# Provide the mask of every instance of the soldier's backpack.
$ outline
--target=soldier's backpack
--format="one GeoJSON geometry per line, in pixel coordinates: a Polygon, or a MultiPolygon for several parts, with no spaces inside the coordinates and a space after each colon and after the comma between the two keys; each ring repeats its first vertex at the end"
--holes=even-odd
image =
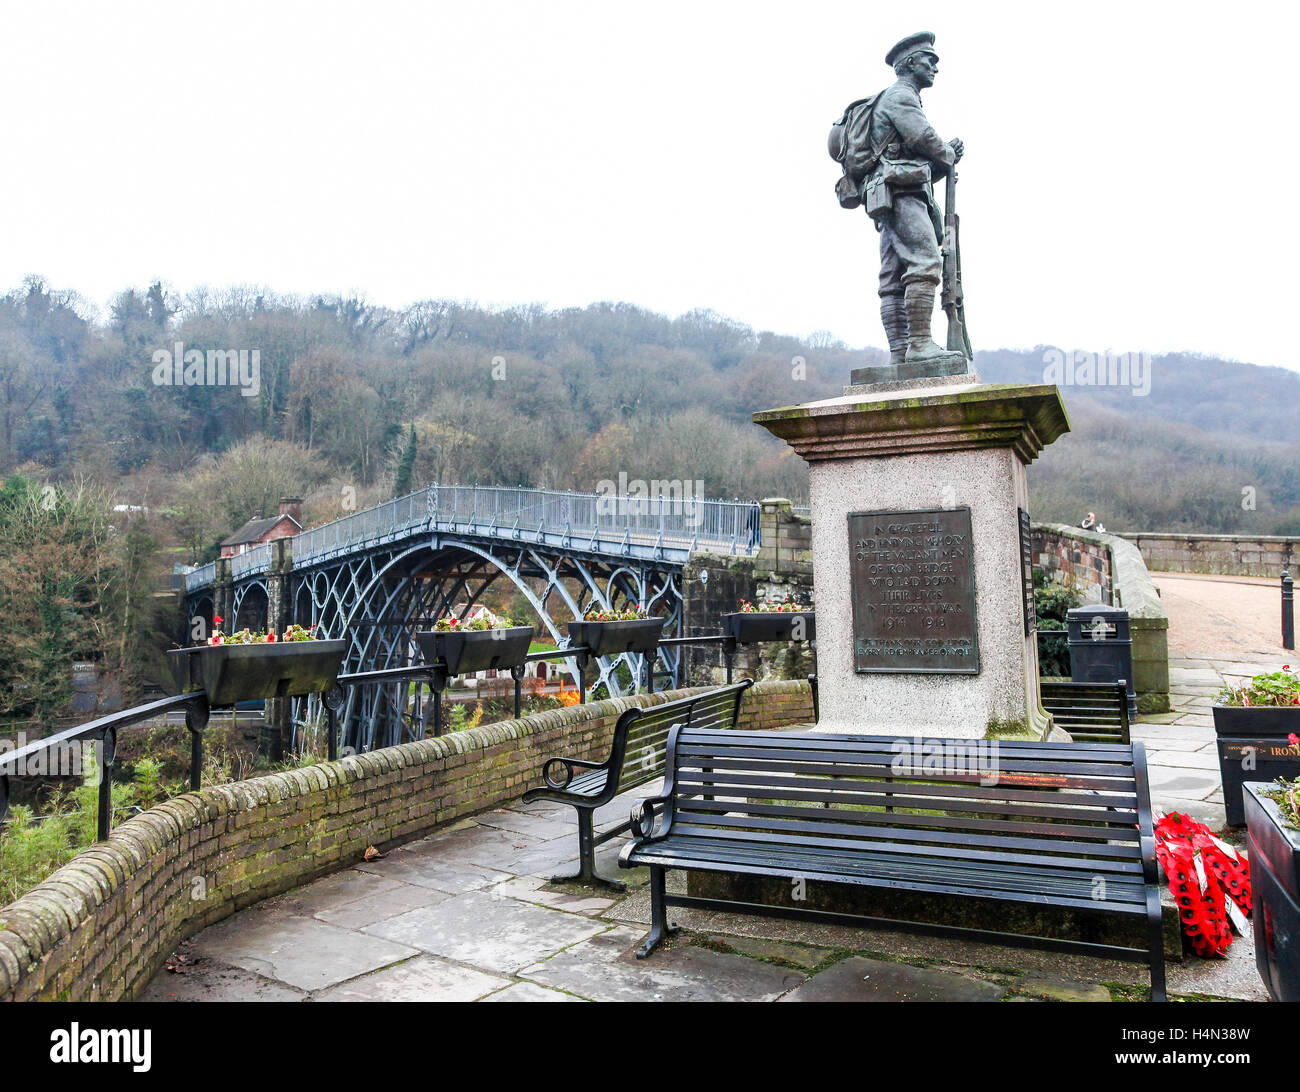
{"type": "Polygon", "coordinates": [[[873,153],[870,140],[871,122],[875,107],[881,93],[849,103],[839,119],[832,125],[828,139],[828,151],[832,159],[842,164],[843,172],[835,187],[837,199],[843,208],[854,209],[861,205],[863,185],[878,161],[879,156],[873,153]]]}

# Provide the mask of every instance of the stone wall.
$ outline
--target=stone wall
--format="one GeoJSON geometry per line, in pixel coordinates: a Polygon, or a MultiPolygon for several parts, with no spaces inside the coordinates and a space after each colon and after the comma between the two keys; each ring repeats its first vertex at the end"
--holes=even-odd
{"type": "Polygon", "coordinates": [[[758,582],[758,594],[766,598],[790,597],[802,603],[813,604],[812,522],[810,517],[794,514],[791,501],[781,498],[761,500],[761,545],[754,562],[755,577],[758,582]]]}
{"type": "Polygon", "coordinates": [[[1284,570],[1294,574],[1300,559],[1300,538],[1279,536],[1249,537],[1225,535],[1128,533],[1120,536],[1136,545],[1148,569],[1155,571],[1253,576],[1277,579],[1284,570]]]}
{"type": "MultiPolygon", "coordinates": [[[[182,795],[129,820],[0,913],[0,1000],[123,1000],[137,996],[181,940],[247,906],[358,861],[368,845],[390,847],[426,835],[451,822],[518,798],[526,788],[538,784],[541,765],[553,756],[604,757],[616,718],[628,707],[662,703],[689,691],[614,699],[540,714],[182,795]]],[[[760,683],[744,698],[741,728],[766,729],[812,721],[812,697],[806,682],[760,683]]]]}

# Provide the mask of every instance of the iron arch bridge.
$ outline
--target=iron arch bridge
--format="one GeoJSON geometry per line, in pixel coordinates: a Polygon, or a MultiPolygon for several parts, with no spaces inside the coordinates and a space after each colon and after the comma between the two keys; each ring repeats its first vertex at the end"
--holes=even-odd
{"type": "MultiPolygon", "coordinates": [[[[682,570],[694,551],[752,556],[760,546],[759,505],[661,493],[651,496],[576,493],[501,487],[433,486],[301,533],[289,541],[277,573],[270,543],[229,559],[228,580],[215,561],[184,574],[184,594],[190,639],[201,638],[223,606],[226,631],[265,627],[270,616],[316,629],[318,637],[348,639],[344,673],[410,666],[421,659],[413,636],[445,615],[475,605],[489,588],[508,582],[527,600],[536,616],[539,636],[550,635],[562,649],[568,642],[566,623],[594,606],[613,609],[636,603],[667,618],[665,636],[682,635],[682,570]]],[[[360,752],[422,737],[422,687],[396,682],[347,688],[347,705],[339,712],[343,744],[360,752]]],[[[588,684],[621,694],[640,673],[639,656],[593,659],[596,670],[588,684]]],[[[675,685],[681,666],[681,648],[661,649],[652,667],[652,680],[675,685]]],[[[319,717],[319,701],[312,697],[294,719],[319,717]]],[[[575,682],[578,677],[576,658],[564,664],[575,682]]]]}

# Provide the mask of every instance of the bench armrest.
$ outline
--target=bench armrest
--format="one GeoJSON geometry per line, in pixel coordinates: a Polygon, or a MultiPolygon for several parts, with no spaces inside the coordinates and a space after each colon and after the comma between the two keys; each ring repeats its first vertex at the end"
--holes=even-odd
{"type": "Polygon", "coordinates": [[[549,789],[560,791],[566,789],[574,777],[578,769],[596,770],[605,768],[606,764],[571,758],[563,758],[557,757],[549,760],[545,763],[542,773],[543,780],[549,789]],[[562,773],[554,767],[563,767],[562,773]]]}
{"type": "MultiPolygon", "coordinates": [[[[659,810],[668,808],[671,804],[671,797],[662,796],[641,799],[633,806],[630,817],[630,830],[637,839],[648,840],[655,837],[655,828],[659,810]]],[[[671,824],[670,813],[665,810],[663,821],[660,825],[659,836],[663,835],[671,824]]]]}

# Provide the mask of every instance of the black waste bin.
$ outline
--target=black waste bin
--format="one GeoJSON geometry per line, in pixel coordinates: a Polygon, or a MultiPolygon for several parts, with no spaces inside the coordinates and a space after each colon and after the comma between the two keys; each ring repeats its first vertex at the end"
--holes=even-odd
{"type": "Polygon", "coordinates": [[[1067,626],[1072,680],[1076,682],[1101,683],[1114,683],[1121,679],[1126,680],[1130,720],[1136,718],[1138,710],[1133,674],[1132,643],[1128,611],[1099,603],[1070,609],[1067,613],[1067,626]]]}

